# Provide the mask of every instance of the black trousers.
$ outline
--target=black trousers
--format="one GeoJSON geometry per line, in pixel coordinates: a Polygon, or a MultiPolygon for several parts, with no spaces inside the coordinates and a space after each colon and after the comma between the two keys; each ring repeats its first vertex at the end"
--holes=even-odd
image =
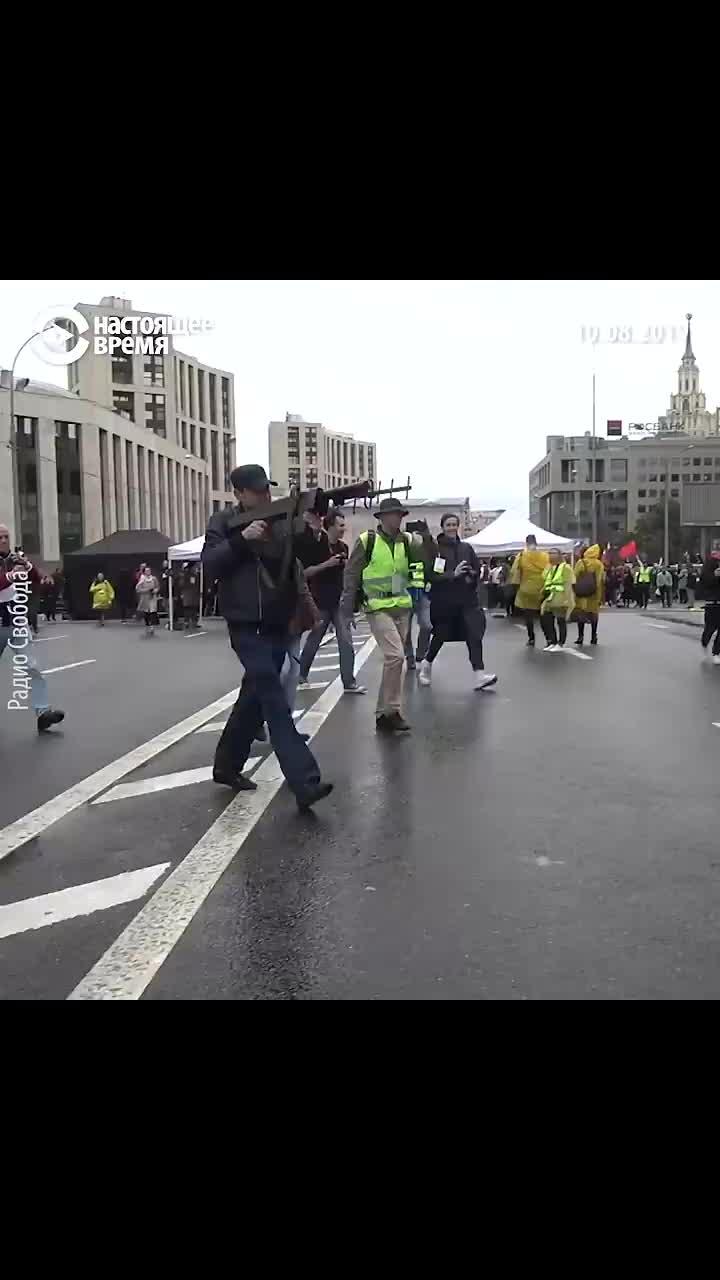
{"type": "Polygon", "coordinates": [[[639,607],[645,609],[648,607],[650,595],[650,584],[645,583],[637,585],[637,598],[639,607]]]}
{"type": "Polygon", "coordinates": [[[720,655],[720,603],[713,602],[705,605],[704,626],[703,634],[701,640],[702,645],[705,649],[714,635],[715,637],[713,644],[712,652],[714,656],[720,655]]]}
{"type": "Polygon", "coordinates": [[[672,603],[672,588],[668,587],[661,587],[661,602],[663,607],[670,608],[672,603]]]}
{"type": "MultiPolygon", "coordinates": [[[[461,616],[464,625],[466,641],[470,662],[474,671],[484,671],[483,650],[483,639],[486,628],[486,622],[484,610],[479,607],[461,610],[461,616]]],[[[446,640],[450,639],[453,623],[450,619],[447,623],[435,625],[426,658],[431,664],[437,656],[446,640]]]]}
{"type": "MultiPolygon", "coordinates": [[[[588,614],[589,623],[591,628],[591,638],[594,643],[597,639],[598,619],[598,614],[588,614]]],[[[578,641],[583,642],[584,638],[584,630],[586,623],[583,621],[578,623],[578,641]]]]}
{"type": "Polygon", "coordinates": [[[539,616],[542,629],[548,644],[557,645],[557,644],[564,645],[567,638],[567,622],[565,617],[549,610],[539,616]]]}
{"type": "Polygon", "coordinates": [[[528,639],[533,643],[535,642],[535,620],[537,616],[537,611],[527,610],[523,610],[523,617],[526,627],[528,635],[528,639]]]}

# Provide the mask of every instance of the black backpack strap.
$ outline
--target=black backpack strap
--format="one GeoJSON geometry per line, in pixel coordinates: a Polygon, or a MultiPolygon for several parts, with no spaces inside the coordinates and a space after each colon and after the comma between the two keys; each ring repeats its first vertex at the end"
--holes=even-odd
{"type": "Polygon", "coordinates": [[[365,567],[368,566],[372,558],[376,535],[375,530],[367,530],[367,538],[365,546],[365,567]]]}

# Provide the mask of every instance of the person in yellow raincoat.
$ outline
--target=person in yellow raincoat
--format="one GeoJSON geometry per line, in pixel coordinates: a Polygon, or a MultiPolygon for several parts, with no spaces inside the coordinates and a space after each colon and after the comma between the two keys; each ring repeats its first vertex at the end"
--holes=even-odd
{"type": "Polygon", "coordinates": [[[549,564],[549,558],[546,552],[538,550],[536,537],[531,534],[526,539],[526,548],[518,554],[513,564],[511,574],[511,584],[518,587],[515,603],[515,610],[522,610],[528,634],[528,647],[535,647],[535,618],[539,616],[544,590],[544,574],[549,564]]]}
{"type": "Polygon", "coordinates": [[[104,613],[111,608],[115,595],[114,589],[111,583],[105,578],[103,573],[98,573],[89,589],[92,599],[93,610],[97,612],[99,625],[104,626],[104,613]]]}
{"type": "Polygon", "coordinates": [[[575,579],[576,611],[574,617],[578,625],[578,638],[575,643],[580,647],[584,644],[584,626],[589,622],[591,629],[591,644],[596,646],[599,612],[604,596],[605,571],[601,559],[600,547],[596,544],[586,548],[581,548],[575,567],[575,579]],[[586,589],[590,589],[591,594],[586,594],[586,589]],[[591,577],[595,580],[592,588],[591,577]]]}
{"type": "Polygon", "coordinates": [[[549,554],[550,563],[544,574],[544,596],[540,611],[540,622],[547,642],[545,648],[545,652],[559,652],[565,645],[567,637],[567,623],[571,616],[575,607],[575,599],[573,588],[575,577],[573,569],[563,558],[559,551],[551,550],[549,554]]]}

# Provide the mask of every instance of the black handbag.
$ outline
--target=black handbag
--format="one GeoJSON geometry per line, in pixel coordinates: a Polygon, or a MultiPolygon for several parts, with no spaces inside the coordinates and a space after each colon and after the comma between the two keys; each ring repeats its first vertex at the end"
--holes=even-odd
{"type": "Polygon", "coordinates": [[[589,597],[595,594],[596,588],[596,582],[595,575],[589,571],[581,573],[575,584],[574,591],[576,597],[589,597]]]}

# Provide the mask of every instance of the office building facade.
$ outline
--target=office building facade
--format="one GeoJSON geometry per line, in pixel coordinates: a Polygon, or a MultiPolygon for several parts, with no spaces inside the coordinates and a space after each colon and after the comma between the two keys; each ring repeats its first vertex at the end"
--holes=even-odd
{"type": "MultiPolygon", "coordinates": [[[[10,525],[14,542],[49,565],[60,560],[65,553],[124,529],[155,528],[177,542],[203,533],[209,514],[233,501],[228,475],[235,464],[234,386],[232,373],[208,366],[176,349],[169,335],[165,354],[147,355],[95,352],[92,342],[80,359],[67,367],[68,389],[33,380],[15,392],[14,425],[9,422],[9,372],[0,377],[0,446],[9,445],[8,458],[17,460],[16,482],[9,466],[0,473],[0,517],[10,525]]],[[[76,304],[93,329],[96,315],[109,319],[157,314],[134,311],[129,300],[109,296],[96,305],[76,304]]]]}
{"type": "Polygon", "coordinates": [[[529,473],[529,512],[531,521],[562,536],[585,540],[591,538],[593,521],[592,510],[595,502],[598,539],[615,544],[657,505],[664,503],[666,486],[669,498],[680,502],[683,522],[698,527],[698,546],[711,548],[718,532],[710,507],[698,501],[694,492],[696,486],[711,490],[720,483],[720,435],[697,437],[675,432],[639,440],[594,438],[589,433],[576,437],[548,436],[545,456],[529,473]],[[707,523],[696,516],[707,509],[707,523]]]}
{"type": "Polygon", "coordinates": [[[334,432],[317,422],[305,422],[301,415],[286,414],[285,421],[271,421],[268,428],[270,476],[277,484],[280,491],[286,493],[293,484],[303,488],[317,487],[331,489],[367,480],[373,485],[377,485],[377,450],[373,442],[355,440],[352,435],[334,432]]]}

